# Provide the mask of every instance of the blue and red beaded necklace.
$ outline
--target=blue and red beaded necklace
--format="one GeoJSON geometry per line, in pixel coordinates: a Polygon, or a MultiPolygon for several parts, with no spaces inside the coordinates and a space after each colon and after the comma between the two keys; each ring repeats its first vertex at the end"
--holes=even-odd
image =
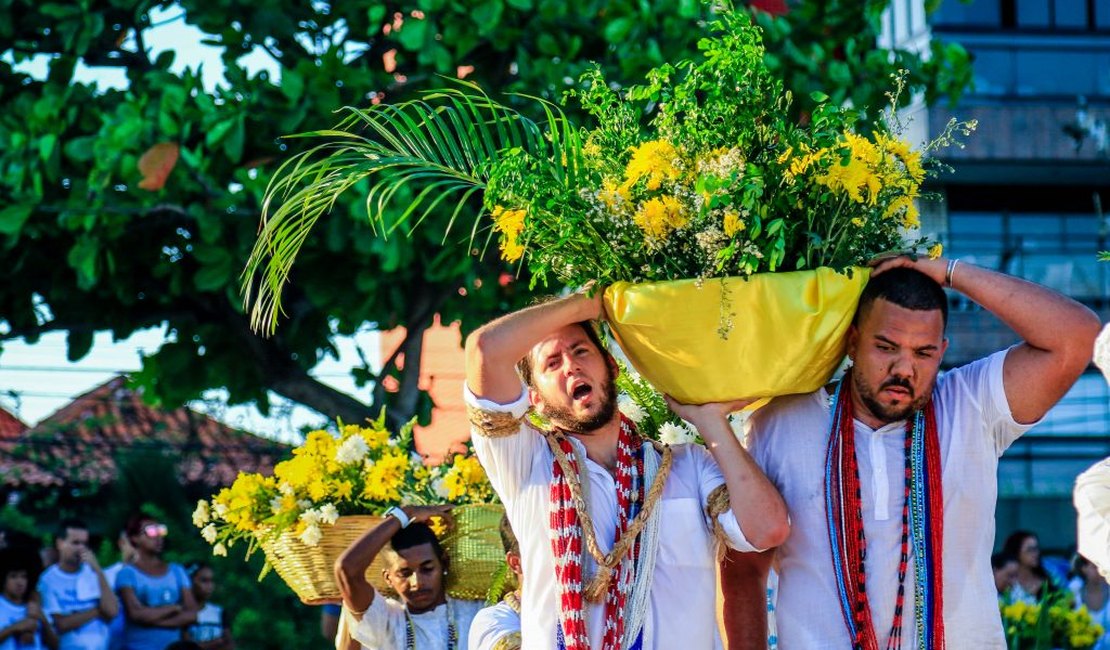
{"type": "MultiPolygon", "coordinates": [[[[915,634],[920,650],[944,649],[942,549],[943,533],[943,501],[940,454],[934,406],[931,400],[924,409],[916,412],[906,427],[904,497],[898,580],[894,617],[887,640],[886,650],[899,650],[902,646],[902,630],[905,600],[905,583],[911,548],[915,559],[915,634]]],[[[854,650],[879,650],[866,589],[866,538],[863,525],[862,492],[855,446],[854,418],[851,396],[851,371],[839,383],[834,394],[825,468],[826,513],[833,566],[842,613],[854,650]]]]}

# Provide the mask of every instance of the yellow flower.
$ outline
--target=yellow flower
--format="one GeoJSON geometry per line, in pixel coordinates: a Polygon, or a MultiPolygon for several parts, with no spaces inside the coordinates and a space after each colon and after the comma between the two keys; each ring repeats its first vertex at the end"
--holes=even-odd
{"type": "Polygon", "coordinates": [[[723,226],[726,236],[731,238],[738,232],[745,230],[746,225],[737,212],[733,211],[727,211],[724,217],[723,226]]]}
{"type": "Polygon", "coordinates": [[[942,255],[943,251],[943,245],[939,243],[935,243],[928,251],[928,257],[933,260],[937,259],[942,255]]]}
{"type": "Polygon", "coordinates": [[[651,199],[642,204],[632,219],[645,234],[649,240],[663,240],[674,230],[681,228],[687,223],[687,219],[678,200],[670,196],[651,199]]]}
{"type": "Polygon", "coordinates": [[[344,480],[338,482],[335,484],[332,492],[337,500],[344,500],[350,498],[353,492],[353,484],[349,481],[344,480]]]}
{"type": "Polygon", "coordinates": [[[294,450],[295,455],[291,460],[284,461],[275,466],[274,473],[277,478],[296,489],[300,489],[307,486],[318,471],[315,462],[310,456],[299,454],[294,450]]]}
{"type": "Polygon", "coordinates": [[[365,471],[365,485],[362,496],[367,499],[374,501],[395,503],[400,500],[400,490],[404,483],[406,473],[409,468],[409,459],[402,453],[385,453],[365,471]]]}
{"type": "Polygon", "coordinates": [[[858,227],[863,227],[866,222],[863,218],[858,217],[854,217],[851,221],[852,224],[858,227]]]}
{"type": "Polygon", "coordinates": [[[473,456],[456,455],[452,466],[444,476],[444,485],[448,493],[448,499],[452,501],[468,496],[470,490],[486,480],[485,472],[477,458],[473,456]]]}
{"type": "Polygon", "coordinates": [[[626,191],[646,176],[647,180],[646,188],[650,191],[658,190],[665,180],[675,180],[681,174],[674,164],[678,157],[678,152],[673,145],[665,140],[657,140],[644,143],[633,150],[632,157],[625,169],[625,181],[622,187],[626,191]]]}
{"type": "Polygon", "coordinates": [[[492,212],[495,229],[502,234],[500,246],[502,253],[502,259],[508,262],[514,262],[520,259],[524,252],[524,246],[519,242],[519,238],[524,229],[526,212],[520,209],[514,210],[508,210],[496,205],[492,212]]]}

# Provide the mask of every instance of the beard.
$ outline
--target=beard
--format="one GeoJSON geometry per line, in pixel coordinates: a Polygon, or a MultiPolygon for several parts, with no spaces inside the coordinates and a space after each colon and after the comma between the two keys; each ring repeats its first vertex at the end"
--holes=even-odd
{"type": "Polygon", "coordinates": [[[864,383],[862,377],[857,373],[852,373],[853,385],[861,401],[875,417],[888,424],[892,422],[908,419],[912,413],[922,409],[929,401],[935,382],[935,378],[929,385],[927,390],[921,395],[916,395],[912,386],[908,380],[898,377],[892,377],[881,384],[876,392],[864,383]],[[888,406],[881,403],[877,397],[877,393],[889,387],[901,387],[910,392],[910,402],[900,406],[888,406]]]}
{"type": "Polygon", "coordinates": [[[578,434],[589,434],[599,429],[610,422],[616,413],[617,405],[617,394],[611,371],[609,371],[600,396],[601,400],[597,412],[591,416],[580,417],[573,414],[569,408],[548,406],[544,409],[544,416],[556,426],[568,432],[578,434]]]}

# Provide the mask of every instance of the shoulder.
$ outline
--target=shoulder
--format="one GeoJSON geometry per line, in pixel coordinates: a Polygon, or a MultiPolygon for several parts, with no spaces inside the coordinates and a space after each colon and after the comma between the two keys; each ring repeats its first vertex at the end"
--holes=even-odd
{"type": "Polygon", "coordinates": [[[57,565],[52,565],[45,569],[39,577],[39,585],[40,589],[44,586],[49,586],[60,580],[64,580],[65,577],[63,573],[57,565]]]}
{"type": "Polygon", "coordinates": [[[464,600],[449,598],[456,617],[460,619],[474,619],[478,614],[486,609],[492,609],[486,606],[484,601],[474,600],[464,600]]]}

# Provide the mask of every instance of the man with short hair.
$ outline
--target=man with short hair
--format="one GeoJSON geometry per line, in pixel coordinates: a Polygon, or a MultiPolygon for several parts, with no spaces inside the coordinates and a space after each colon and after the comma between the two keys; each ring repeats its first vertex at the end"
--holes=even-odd
{"type": "Polygon", "coordinates": [[[335,563],[335,571],[345,610],[340,621],[339,644],[345,644],[346,634],[370,650],[465,650],[471,623],[482,603],[452,599],[446,592],[446,581],[450,560],[428,524],[431,517],[448,515],[451,506],[409,506],[390,508],[384,521],[367,532],[348,547],[335,563]],[[400,599],[382,597],[366,579],[366,571],[381,552],[387,553],[383,577],[400,599]]]}
{"type": "Polygon", "coordinates": [[[577,294],[509,314],[478,329],[466,341],[466,394],[475,449],[519,537],[523,572],[528,579],[521,608],[522,646],[531,649],[597,650],[699,648],[721,648],[716,618],[715,553],[719,543],[749,552],[774,547],[787,537],[789,526],[781,497],[735,439],[726,416],[744,404],[672,405],[681,417],[697,426],[709,450],[696,444],[656,445],[642,438],[631,421],[621,416],[616,407],[616,362],[600,343],[592,323],[603,316],[601,290],[592,295],[577,294]],[[551,430],[538,429],[525,416],[531,409],[551,423],[551,430]]]}
{"type": "Polygon", "coordinates": [[[508,569],[516,579],[517,588],[513,591],[506,593],[501,602],[479,611],[472,622],[469,639],[469,650],[521,650],[521,634],[520,613],[523,582],[519,544],[507,516],[503,515],[499,530],[508,569]]]}
{"type": "Polygon", "coordinates": [[[76,519],[65,519],[59,525],[54,538],[59,561],[47,569],[40,578],[38,588],[41,595],[44,613],[51,618],[60,639],[59,650],[107,650],[110,636],[109,623],[118,614],[119,604],[106,577],[88,546],[89,532],[86,524],[76,519]]]}
{"type": "MultiPolygon", "coordinates": [[[[791,537],[777,551],[779,587],[776,615],[781,650],[908,648],[920,650],[1006,648],[989,561],[994,542],[998,458],[1014,440],[1035,424],[1070,388],[1088,364],[1099,321],[1090,310],[1064,296],[1030,282],[954,260],[895,258],[880,262],[864,290],[847,341],[852,367],[833,389],[775,399],[751,417],[750,452],[785,497],[793,525],[791,537]],[[1022,343],[938,376],[946,347],[947,299],[941,286],[953,288],[999,318],[1023,339],[1022,343]]],[[[761,594],[763,585],[752,584],[748,591],[761,594]]]]}

